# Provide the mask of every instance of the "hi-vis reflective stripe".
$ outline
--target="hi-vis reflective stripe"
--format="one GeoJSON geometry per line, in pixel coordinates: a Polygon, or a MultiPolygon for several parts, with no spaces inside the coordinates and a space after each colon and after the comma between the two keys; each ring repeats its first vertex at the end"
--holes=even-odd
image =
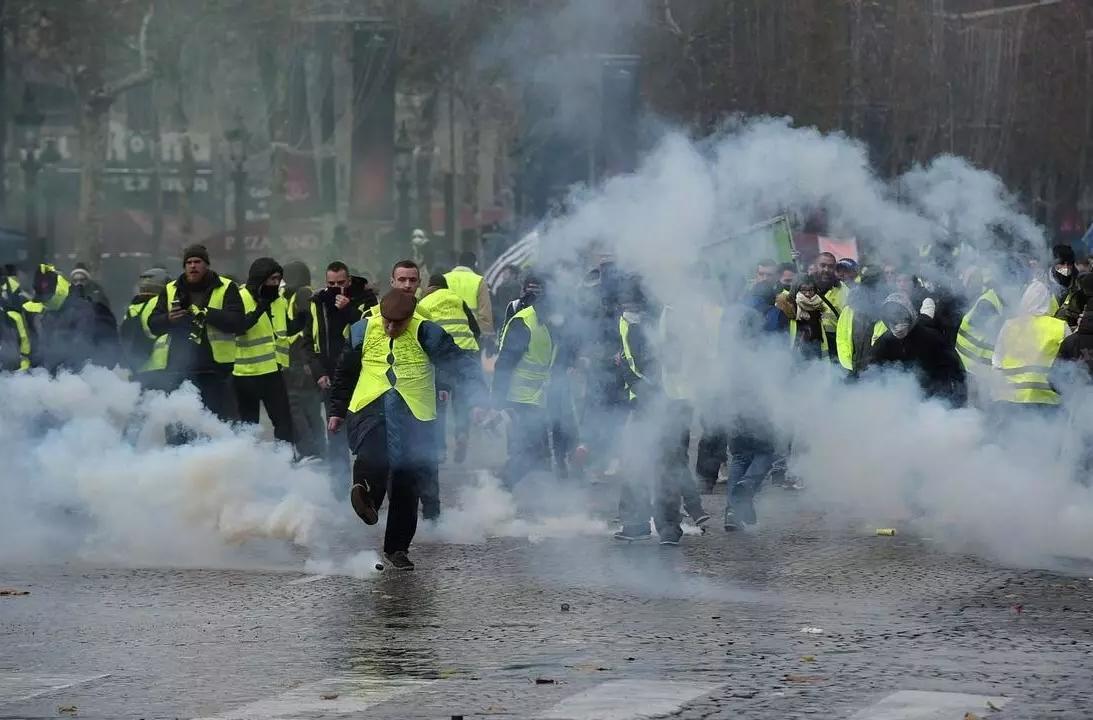
{"type": "Polygon", "coordinates": [[[272,339],[268,336],[263,337],[247,339],[241,337],[237,339],[237,347],[241,347],[246,348],[260,346],[269,343],[272,339]]]}
{"type": "Polygon", "coordinates": [[[1002,374],[1008,376],[1028,373],[1047,374],[1053,369],[1051,367],[1043,366],[1022,366],[1020,367],[1005,368],[1001,370],[1002,374]]]}
{"type": "Polygon", "coordinates": [[[994,347],[987,343],[975,337],[962,328],[958,332],[959,336],[969,343],[983,350],[993,353],[994,347]]]}
{"type": "Polygon", "coordinates": [[[224,332],[206,324],[206,330],[207,336],[210,341],[220,340],[221,341],[235,341],[237,337],[233,334],[224,332]]]}
{"type": "Polygon", "coordinates": [[[243,365],[256,364],[276,360],[276,353],[268,353],[263,355],[243,358],[237,357],[235,361],[235,365],[243,365]]]}
{"type": "Polygon", "coordinates": [[[453,339],[458,338],[473,338],[474,336],[468,325],[466,320],[452,319],[443,319],[433,321],[443,327],[446,331],[453,339]],[[454,330],[450,328],[464,327],[469,329],[463,330],[454,330]]]}
{"type": "Polygon", "coordinates": [[[1007,385],[1008,388],[1014,390],[1046,390],[1054,393],[1055,391],[1049,382],[1042,382],[1031,381],[1027,382],[1013,383],[1007,385]]]}

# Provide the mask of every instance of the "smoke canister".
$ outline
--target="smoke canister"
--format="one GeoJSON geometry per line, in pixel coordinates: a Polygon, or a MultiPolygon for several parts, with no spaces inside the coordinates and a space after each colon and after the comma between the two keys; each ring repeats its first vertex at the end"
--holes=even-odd
{"type": "Polygon", "coordinates": [[[896,529],[890,528],[878,528],[875,532],[876,536],[884,536],[888,537],[895,536],[897,533],[896,529]]]}

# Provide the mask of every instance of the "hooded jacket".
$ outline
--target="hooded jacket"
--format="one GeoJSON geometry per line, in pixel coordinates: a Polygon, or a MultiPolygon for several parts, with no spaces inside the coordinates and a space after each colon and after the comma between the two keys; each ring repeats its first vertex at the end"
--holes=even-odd
{"type": "Polygon", "coordinates": [[[314,293],[311,301],[310,320],[303,329],[302,342],[307,353],[312,374],[316,379],[326,376],[332,378],[346,342],[346,329],[363,318],[365,311],[378,304],[378,299],[365,278],[352,275],[347,293],[350,299],[350,303],[339,311],[335,305],[338,289],[326,288],[314,293]]]}
{"type": "Polygon", "coordinates": [[[83,296],[83,288],[73,285],[50,265],[41,265],[35,275],[35,301],[26,303],[23,308],[28,314],[36,336],[34,362],[52,372],[61,369],[78,370],[88,362],[111,368],[118,360],[117,323],[108,306],[83,296]]]}
{"type": "Polygon", "coordinates": [[[898,338],[889,330],[879,337],[866,354],[866,367],[895,367],[914,374],[926,396],[946,398],[956,405],[962,405],[966,398],[965,372],[954,350],[937,331],[918,321],[918,315],[908,298],[894,293],[885,302],[885,315],[898,307],[911,327],[906,337],[898,338]]]}
{"type": "Polygon", "coordinates": [[[1067,361],[1079,365],[1086,374],[1089,380],[1093,380],[1093,303],[1089,303],[1086,307],[1079,320],[1075,332],[1063,340],[1057,358],[1063,361],[1067,361]]]}

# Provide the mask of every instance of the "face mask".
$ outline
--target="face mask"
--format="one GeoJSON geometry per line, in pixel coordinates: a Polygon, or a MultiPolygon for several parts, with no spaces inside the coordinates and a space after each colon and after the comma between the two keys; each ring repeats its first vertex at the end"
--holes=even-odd
{"type": "Polygon", "coordinates": [[[890,326],[890,331],[895,338],[899,339],[904,339],[908,335],[911,328],[910,323],[897,323],[890,326]]]}
{"type": "Polygon", "coordinates": [[[628,311],[624,311],[622,314],[623,319],[630,324],[637,324],[641,322],[643,316],[641,312],[628,311]]]}
{"type": "Polygon", "coordinates": [[[1054,269],[1058,274],[1064,277],[1069,277],[1071,274],[1071,270],[1070,266],[1066,265],[1059,265],[1054,269]]]}
{"type": "Polygon", "coordinates": [[[782,283],[781,281],[780,287],[785,290],[790,290],[793,284],[793,281],[789,281],[787,282],[783,281],[782,283]]]}
{"type": "Polygon", "coordinates": [[[263,285],[260,290],[261,296],[265,299],[273,300],[277,298],[279,294],[279,287],[267,285],[263,285]]]}

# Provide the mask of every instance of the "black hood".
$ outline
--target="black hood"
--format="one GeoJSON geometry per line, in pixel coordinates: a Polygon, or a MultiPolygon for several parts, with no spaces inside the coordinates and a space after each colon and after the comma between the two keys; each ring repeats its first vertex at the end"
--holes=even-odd
{"type": "Polygon", "coordinates": [[[250,268],[246,285],[251,294],[256,296],[260,287],[275,273],[279,273],[283,275],[283,269],[274,259],[262,257],[255,260],[252,264],[250,268]]]}
{"type": "Polygon", "coordinates": [[[300,261],[290,261],[284,265],[283,274],[287,293],[292,293],[302,287],[310,286],[311,282],[311,277],[309,269],[306,264],[300,261]]]}

